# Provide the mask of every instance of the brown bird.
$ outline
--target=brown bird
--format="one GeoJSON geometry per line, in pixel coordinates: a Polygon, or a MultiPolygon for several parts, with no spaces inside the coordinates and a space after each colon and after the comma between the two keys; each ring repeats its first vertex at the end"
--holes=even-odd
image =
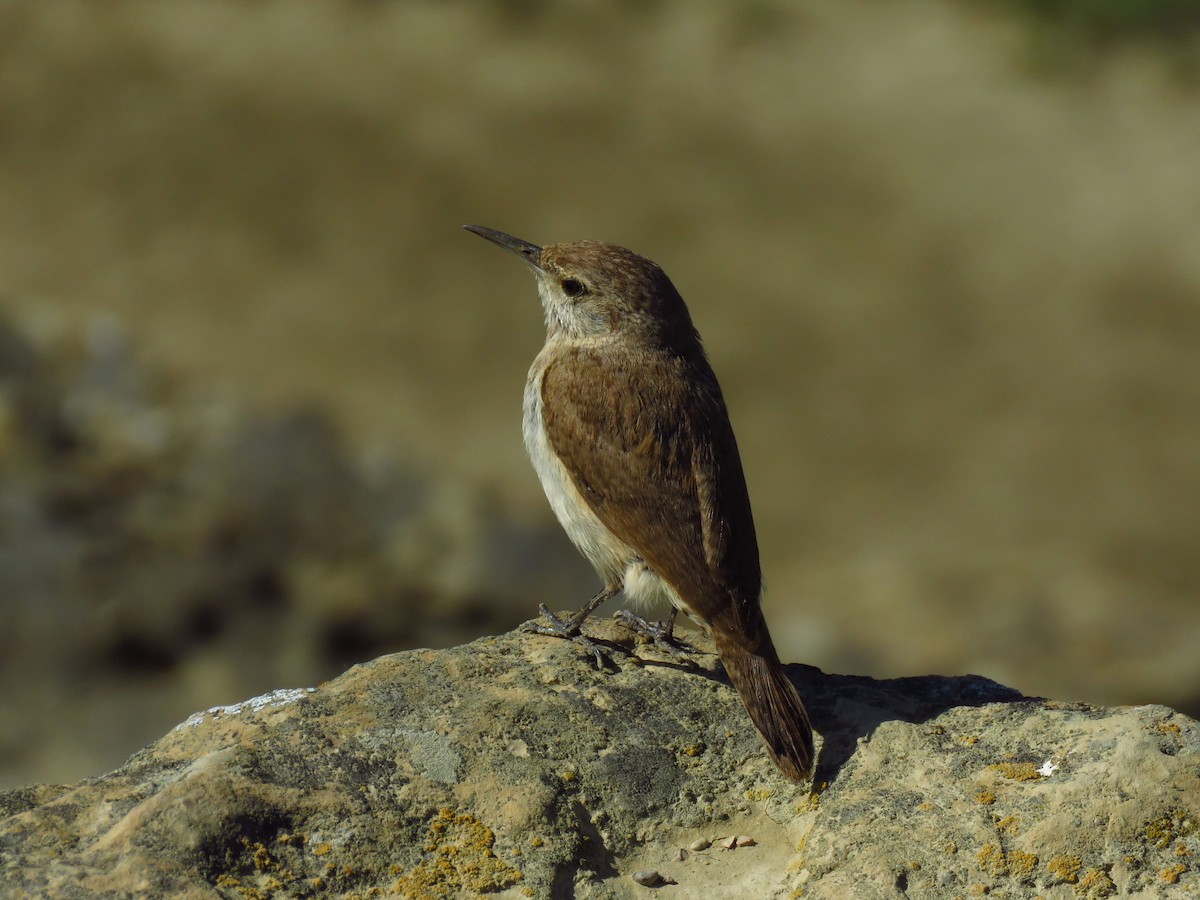
{"type": "Polygon", "coordinates": [[[709,630],[722,663],[777,766],[792,780],[800,781],[812,770],[812,730],[802,701],[784,672],[761,611],[762,580],[755,529],[740,457],[722,394],[683,299],[658,264],[622,247],[590,240],[540,247],[492,229],[468,224],[467,229],[519,255],[534,271],[545,314],[548,339],[530,369],[525,391],[523,429],[529,455],[558,521],[604,582],[604,589],[566,623],[542,609],[550,624],[540,632],[578,636],[582,622],[602,602],[623,591],[629,602],[641,606],[664,600],[683,612],[709,630]]]}

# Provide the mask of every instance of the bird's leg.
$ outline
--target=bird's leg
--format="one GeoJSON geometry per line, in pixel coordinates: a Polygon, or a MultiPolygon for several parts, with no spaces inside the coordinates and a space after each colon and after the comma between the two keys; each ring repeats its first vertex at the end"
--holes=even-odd
{"type": "Polygon", "coordinates": [[[620,610],[615,615],[632,631],[647,637],[657,647],[672,656],[690,659],[688,652],[680,646],[674,637],[673,630],[678,611],[673,606],[666,620],[652,623],[625,608],[620,610]]]}
{"type": "Polygon", "coordinates": [[[598,668],[603,668],[604,658],[600,647],[584,635],[581,630],[582,623],[603,603],[621,591],[622,585],[608,585],[591,599],[575,614],[565,621],[553,613],[543,604],[539,604],[539,612],[547,624],[541,624],[536,621],[526,622],[521,629],[531,633],[565,638],[579,644],[595,657],[598,668]]]}

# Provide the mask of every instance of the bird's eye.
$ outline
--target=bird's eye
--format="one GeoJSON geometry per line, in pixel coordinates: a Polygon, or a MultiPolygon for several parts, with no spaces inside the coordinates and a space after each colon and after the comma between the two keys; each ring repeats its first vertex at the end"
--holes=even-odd
{"type": "Polygon", "coordinates": [[[573,278],[566,278],[561,281],[561,287],[565,295],[572,298],[577,297],[585,293],[585,288],[582,282],[573,278]]]}

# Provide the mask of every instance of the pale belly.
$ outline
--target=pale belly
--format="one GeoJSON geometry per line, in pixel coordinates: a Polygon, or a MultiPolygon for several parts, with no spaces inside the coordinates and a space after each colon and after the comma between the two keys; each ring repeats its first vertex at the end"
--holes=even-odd
{"type": "Polygon", "coordinates": [[[542,415],[541,379],[543,364],[540,354],[532,366],[525,390],[523,413],[523,433],[527,450],[554,514],[572,542],[594,567],[606,587],[621,586],[629,604],[644,608],[667,603],[687,613],[687,608],[673,589],[655,572],[646,566],[636,551],[613,535],[592,511],[572,481],[568,472],[549,444],[542,415]]]}

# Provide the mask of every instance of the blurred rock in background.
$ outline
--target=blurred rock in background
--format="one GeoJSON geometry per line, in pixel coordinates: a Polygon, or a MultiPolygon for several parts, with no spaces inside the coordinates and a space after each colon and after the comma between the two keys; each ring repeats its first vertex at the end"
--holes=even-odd
{"type": "Polygon", "coordinates": [[[551,523],[522,524],[502,511],[484,489],[382,459],[355,464],[324,417],[306,412],[255,413],[194,386],[175,382],[139,363],[113,321],[102,321],[80,336],[36,345],[10,321],[0,321],[0,716],[0,768],[6,783],[81,775],[110,767],[190,710],[263,692],[281,684],[311,685],[383,653],[411,647],[460,643],[482,632],[502,631],[532,614],[538,597],[587,596],[591,575],[551,523]]]}
{"type": "Polygon", "coordinates": [[[629,245],[662,263],[689,302],[727,396],[755,505],[774,633],[787,658],[874,677],[975,671],[1035,695],[1200,709],[1200,252],[1200,88],[1196,18],[1169,0],[1091,25],[1070,12],[1087,4],[901,0],[896,3],[575,3],[129,0],[69,5],[16,0],[0,7],[0,292],[7,310],[1,608],[4,671],[40,716],[5,714],[6,783],[96,772],[195,709],[276,687],[299,686],[380,651],[504,627],[537,605],[575,606],[594,584],[554,525],[520,445],[520,392],[543,331],[531,280],[458,228],[476,221],[540,242],[592,237],[629,245]],[[1066,26],[1045,28],[1026,9],[1050,9],[1066,26]],[[45,336],[84,334],[70,353],[45,336]]]}

